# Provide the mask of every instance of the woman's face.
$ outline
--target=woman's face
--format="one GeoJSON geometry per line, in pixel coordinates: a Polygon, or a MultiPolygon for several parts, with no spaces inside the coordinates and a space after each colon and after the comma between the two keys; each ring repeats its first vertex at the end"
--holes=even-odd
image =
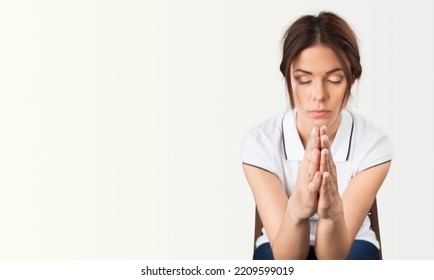
{"type": "Polygon", "coordinates": [[[294,105],[297,110],[297,127],[302,126],[304,130],[310,130],[314,126],[319,127],[323,125],[327,125],[329,129],[336,131],[339,125],[341,109],[345,107],[346,103],[345,93],[347,86],[347,81],[339,61],[337,57],[329,47],[322,45],[315,45],[304,50],[300,53],[291,66],[291,81],[294,105]]]}

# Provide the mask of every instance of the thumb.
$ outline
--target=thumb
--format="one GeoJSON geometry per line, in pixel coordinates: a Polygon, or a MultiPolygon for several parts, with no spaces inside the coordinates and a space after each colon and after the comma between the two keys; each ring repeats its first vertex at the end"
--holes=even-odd
{"type": "Polygon", "coordinates": [[[308,192],[311,194],[317,194],[321,186],[321,177],[319,171],[315,172],[313,179],[308,185],[308,192]]]}
{"type": "Polygon", "coordinates": [[[320,196],[325,196],[329,190],[330,186],[329,182],[330,180],[330,176],[329,172],[324,172],[322,178],[322,180],[320,188],[320,196]]]}

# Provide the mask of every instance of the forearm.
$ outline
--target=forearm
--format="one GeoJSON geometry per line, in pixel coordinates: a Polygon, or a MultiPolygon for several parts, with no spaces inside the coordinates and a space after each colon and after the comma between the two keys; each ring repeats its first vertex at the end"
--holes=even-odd
{"type": "Polygon", "coordinates": [[[306,259],[309,251],[310,229],[310,224],[309,219],[297,219],[291,209],[291,199],[290,199],[281,225],[274,239],[269,241],[272,248],[274,259],[306,259]]]}
{"type": "Polygon", "coordinates": [[[316,235],[315,248],[315,252],[318,259],[345,259],[348,255],[352,245],[352,240],[350,240],[344,217],[344,213],[342,212],[332,218],[322,219],[318,220],[316,235]]]}

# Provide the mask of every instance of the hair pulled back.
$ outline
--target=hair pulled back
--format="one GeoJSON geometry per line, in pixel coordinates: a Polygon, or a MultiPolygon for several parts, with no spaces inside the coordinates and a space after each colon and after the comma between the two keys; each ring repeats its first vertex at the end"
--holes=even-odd
{"type": "Polygon", "coordinates": [[[305,49],[320,44],[329,47],[336,55],[340,63],[346,78],[347,82],[346,94],[345,98],[349,98],[351,87],[354,81],[360,78],[362,71],[359,52],[356,35],[350,27],[347,22],[335,14],[330,12],[321,12],[318,16],[308,15],[303,16],[298,19],[289,27],[284,36],[283,53],[280,69],[285,78],[289,96],[291,108],[294,108],[294,104],[290,74],[291,66],[295,58],[305,49]]]}

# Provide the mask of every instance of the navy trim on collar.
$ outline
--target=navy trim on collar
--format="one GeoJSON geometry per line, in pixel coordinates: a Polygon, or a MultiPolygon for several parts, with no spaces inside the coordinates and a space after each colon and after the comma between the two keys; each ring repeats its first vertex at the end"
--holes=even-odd
{"type": "Polygon", "coordinates": [[[352,119],[352,123],[350,137],[348,146],[348,150],[347,155],[345,161],[348,161],[350,154],[352,140],[354,125],[354,119],[352,119]]]}
{"type": "Polygon", "coordinates": [[[286,160],[288,159],[287,156],[286,148],[285,143],[284,125],[283,125],[286,114],[284,114],[282,119],[281,126],[282,136],[283,148],[285,159],[286,160]]]}

